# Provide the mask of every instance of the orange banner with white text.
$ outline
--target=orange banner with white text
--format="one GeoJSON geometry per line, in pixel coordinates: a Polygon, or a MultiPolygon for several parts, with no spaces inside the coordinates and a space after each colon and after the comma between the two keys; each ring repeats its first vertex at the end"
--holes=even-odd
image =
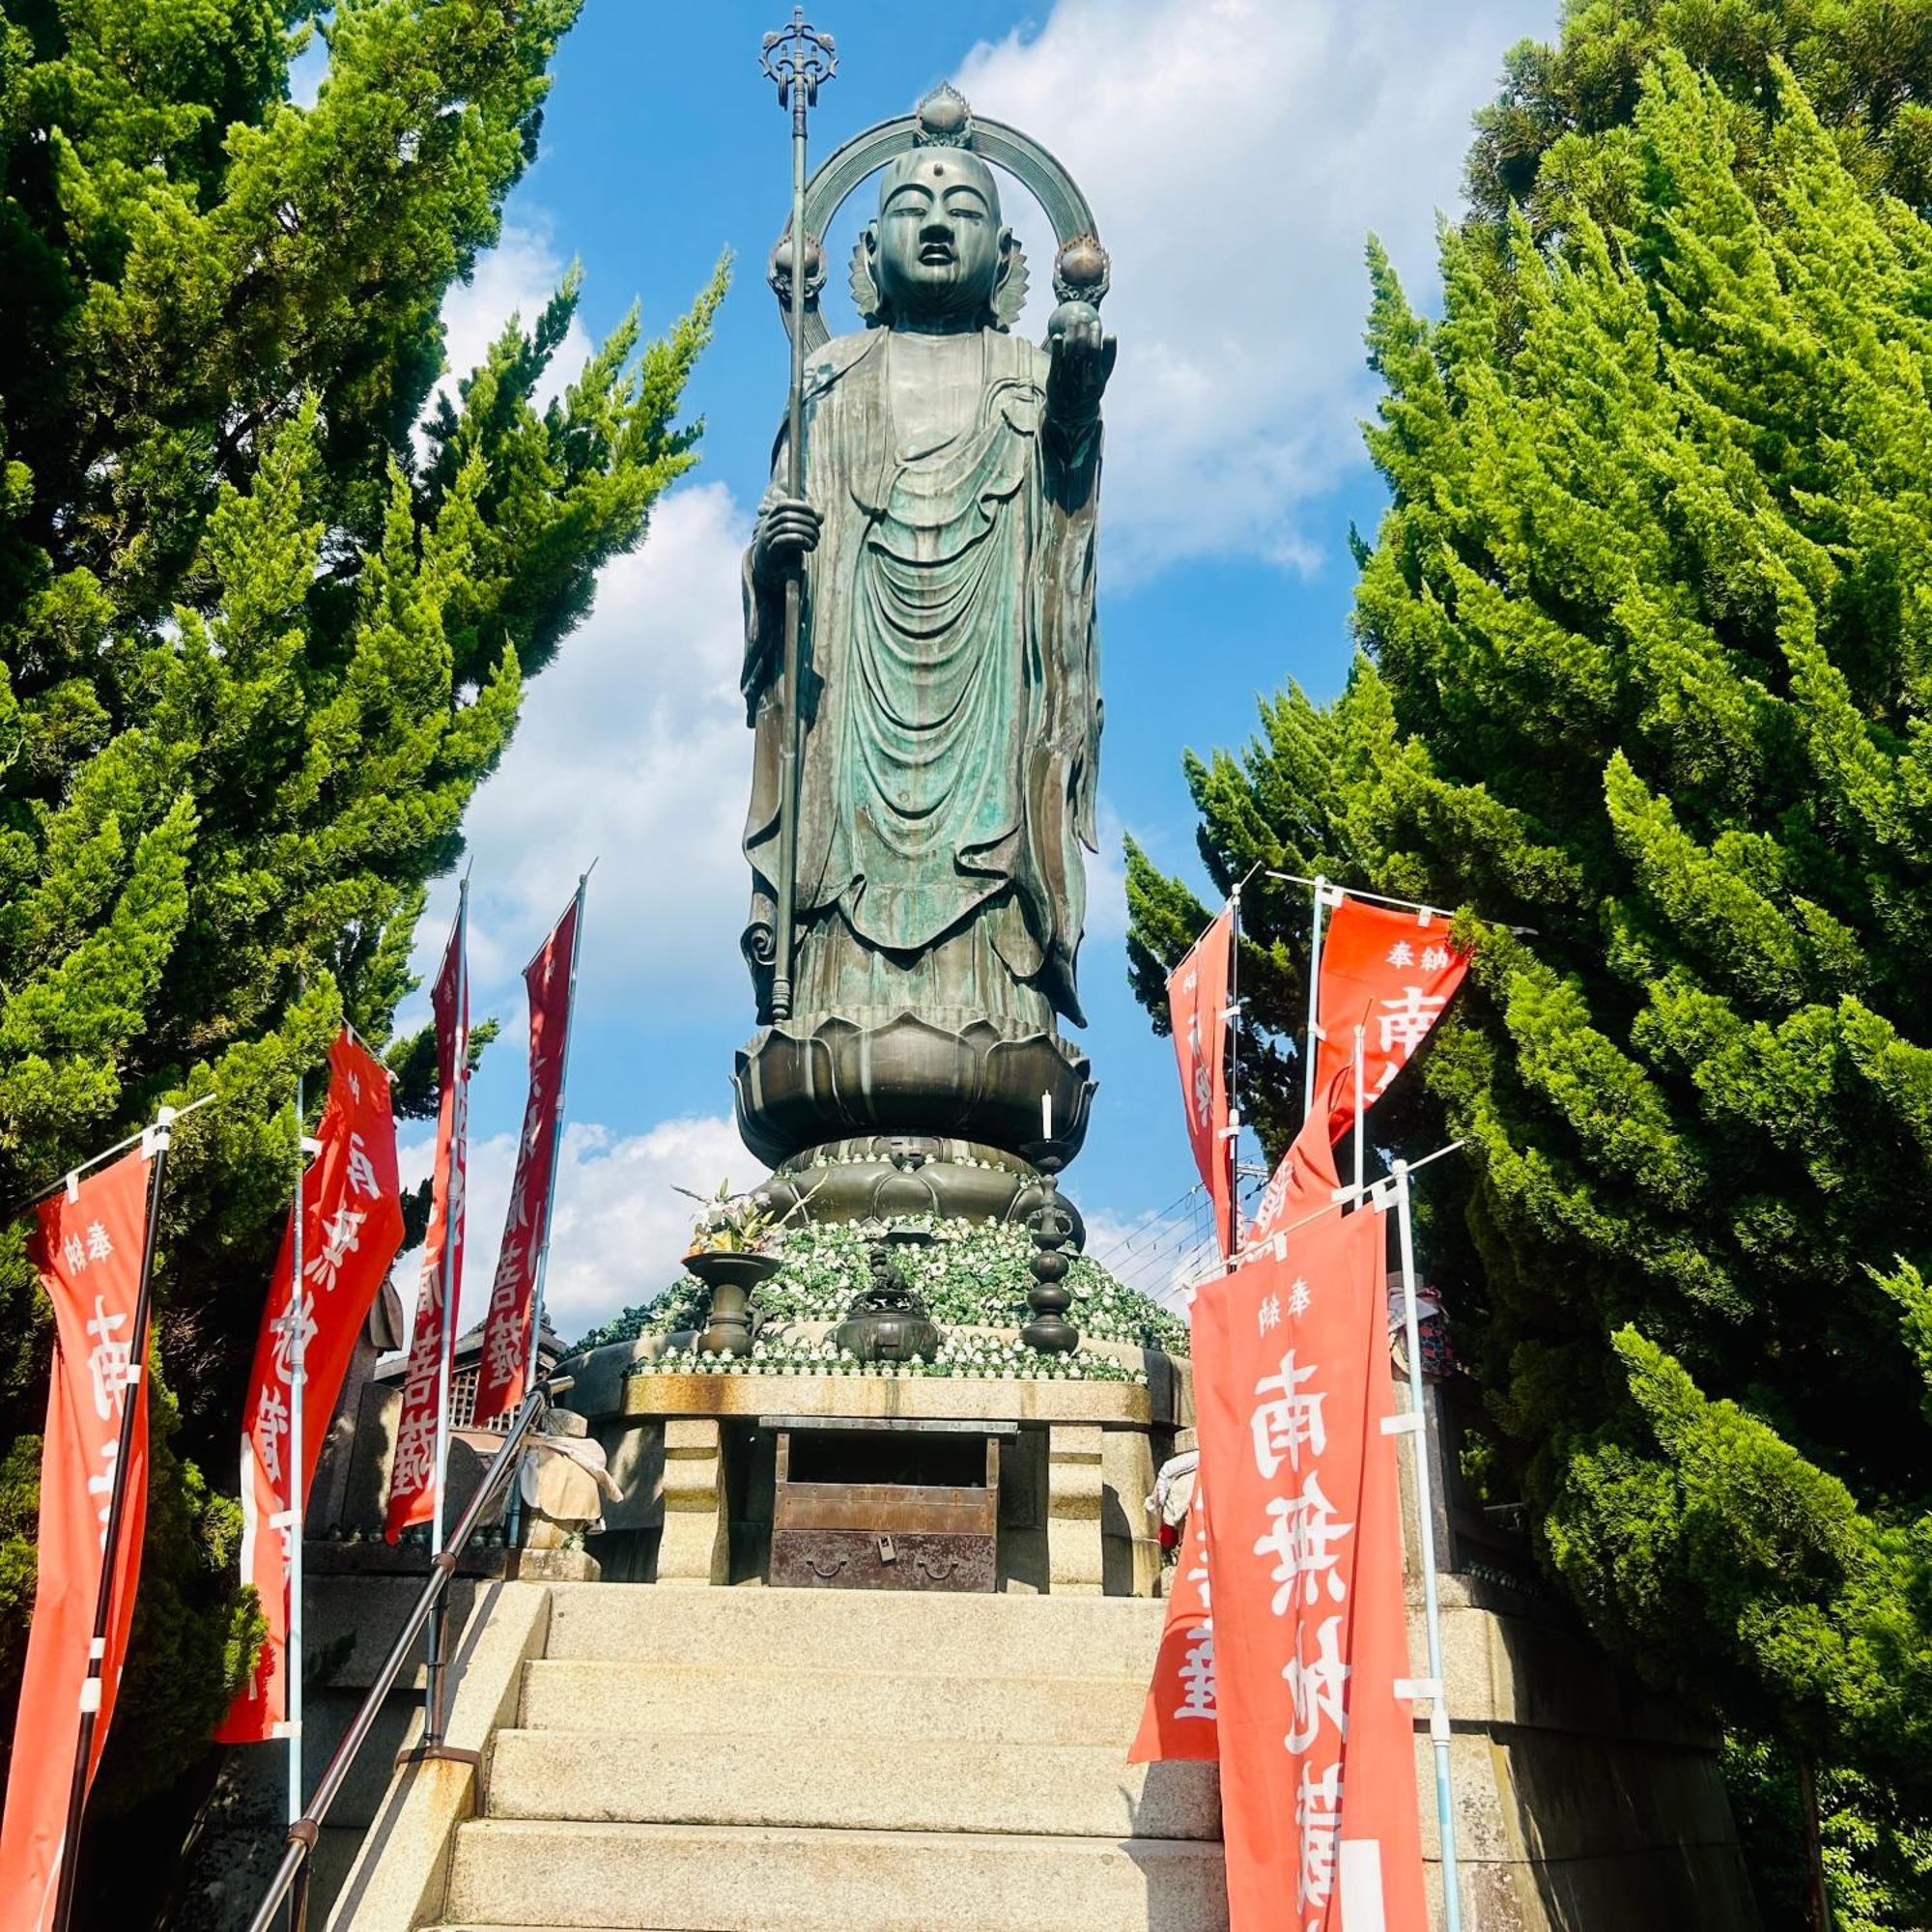
{"type": "Polygon", "coordinates": [[[146,1337],[136,1333],[151,1157],[139,1148],[40,1206],[32,1253],[56,1318],[52,1371],[41,1472],[37,1584],[0,1837],[0,1932],[41,1932],[52,1919],[84,1701],[99,1695],[86,1781],[90,1786],[108,1734],[132,1619],[146,1516],[149,1451],[146,1337]],[[134,1404],[106,1634],[98,1685],[90,1684],[89,1663],[125,1404],[134,1404]]]}
{"type": "Polygon", "coordinates": [[[1234,927],[1233,905],[1223,910],[1173,972],[1167,982],[1172,1029],[1192,1150],[1212,1205],[1216,1235],[1225,1255],[1232,1240],[1233,1138],[1228,1132],[1231,1107],[1228,1087],[1228,1010],[1234,927]]]}
{"type": "Polygon", "coordinates": [[[1329,920],[1321,950],[1319,980],[1315,1093],[1325,1094],[1341,1075],[1339,1097],[1330,1101],[1330,1137],[1338,1140],[1353,1126],[1354,1094],[1351,1070],[1356,1026],[1363,1028],[1365,1106],[1372,1106],[1413,1056],[1467,973],[1468,955],[1452,946],[1447,917],[1373,904],[1345,895],[1329,920]]]}
{"type": "Polygon", "coordinates": [[[574,899],[525,972],[530,1029],[528,1089],[504,1233],[486,1316],[473,1421],[478,1426],[516,1407],[527,1391],[536,1338],[532,1330],[533,1304],[550,1226],[555,1150],[559,1131],[581,897],[574,899]]]}
{"type": "MultiPolygon", "coordinates": [[[[1197,1477],[1153,1676],[1129,1762],[1174,1759],[1211,1759],[1218,1756],[1208,1560],[1209,1523],[1203,1486],[1197,1477]]],[[[1256,1248],[1330,1206],[1338,1183],[1333,1149],[1324,1133],[1305,1128],[1280,1163],[1244,1239],[1242,1267],[1256,1248]]],[[[1225,1282],[1211,1279],[1197,1289],[1194,1303],[1198,1325],[1203,1303],[1224,1292],[1225,1282]]]]}
{"type": "Polygon", "coordinates": [[[1317,1212],[1314,1218],[1245,1263],[1201,1292],[1194,1306],[1193,1353],[1204,1488],[1210,1498],[1208,1544],[1220,1780],[1232,1932],[1425,1931],[1411,1710],[1396,1690],[1408,1675],[1394,1446],[1380,1426],[1392,1407],[1384,1306],[1386,1222],[1372,1207],[1317,1212]]]}
{"type": "Polygon", "coordinates": [[[432,1520],[441,1476],[438,1458],[447,1393],[442,1373],[446,1325],[458,1321],[464,1242],[467,1139],[469,1015],[464,920],[460,913],[431,995],[438,1040],[440,1100],[431,1210],[424,1243],[417,1306],[407,1364],[384,1526],[386,1540],[394,1544],[406,1527],[432,1520]]]}
{"type": "Polygon", "coordinates": [[[303,1421],[298,1493],[304,1505],[340,1391],[371,1305],[392,1264],[403,1234],[395,1131],[386,1069],[344,1029],[329,1048],[330,1085],[318,1131],[320,1151],[302,1179],[303,1280],[295,1284],[292,1228],[286,1227],[254,1357],[242,1435],[242,1578],[254,1585],[269,1629],[254,1668],[214,1735],[221,1744],[259,1742],[275,1737],[287,1717],[290,1544],[299,1527],[291,1448],[294,1362],[299,1331],[303,1421]]]}
{"type": "Polygon", "coordinates": [[[1127,1756],[1130,1763],[1172,1760],[1213,1760],[1218,1756],[1213,1635],[1204,1492],[1197,1480],[1181,1536],[1157,1659],[1139,1730],[1127,1756]]]}

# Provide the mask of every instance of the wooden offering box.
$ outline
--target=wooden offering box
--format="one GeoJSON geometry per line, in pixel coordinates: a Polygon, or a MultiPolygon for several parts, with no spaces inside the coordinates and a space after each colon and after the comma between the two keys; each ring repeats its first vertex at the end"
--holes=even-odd
{"type": "Polygon", "coordinates": [[[760,1418],[760,1428],[776,1433],[776,1485],[768,1583],[779,1586],[991,1592],[996,1584],[1001,1438],[1017,1435],[1015,1425],[976,1421],[781,1416],[760,1418]]]}

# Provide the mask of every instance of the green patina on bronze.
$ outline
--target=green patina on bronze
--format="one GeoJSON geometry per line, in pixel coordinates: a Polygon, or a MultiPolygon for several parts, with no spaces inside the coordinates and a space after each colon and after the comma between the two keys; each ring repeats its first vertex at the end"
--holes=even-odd
{"type": "MultiPolygon", "coordinates": [[[[1057,1134],[1084,1125],[1085,1065],[1056,1035],[1056,1016],[1083,1025],[1075,969],[1085,911],[1084,850],[1094,850],[1100,719],[1094,609],[1101,396],[1114,356],[1091,301],[1064,298],[1042,347],[1009,333],[1026,274],[990,169],[973,151],[964,102],[944,95],[923,106],[919,141],[889,160],[852,274],[867,327],[809,351],[804,373],[802,500],[787,497],[784,434],[745,564],[745,694],[757,746],[744,847],[754,880],[745,949],[769,1024],[787,692],[781,669],[785,577],[804,560],[793,1011],[740,1063],[740,1103],[748,1138],[767,1157],[860,1131],[962,1133],[1014,1148],[1043,1088],[1061,1090],[1057,1134]],[[1032,1042],[1037,1056],[991,1060],[994,1048],[1032,1042]]],[[[1105,253],[1084,237],[1062,264],[1102,286],[1105,253]]]]}

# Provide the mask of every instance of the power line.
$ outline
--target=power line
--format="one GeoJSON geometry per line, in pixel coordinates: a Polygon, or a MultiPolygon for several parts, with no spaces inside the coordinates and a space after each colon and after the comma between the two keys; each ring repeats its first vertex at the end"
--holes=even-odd
{"type": "Polygon", "coordinates": [[[1099,1265],[1109,1265],[1115,1259],[1132,1252],[1149,1232],[1168,1222],[1177,1212],[1204,1191],[1202,1183],[1197,1180],[1181,1195],[1162,1208],[1144,1216],[1123,1236],[1118,1238],[1102,1252],[1092,1257],[1099,1265]]]}

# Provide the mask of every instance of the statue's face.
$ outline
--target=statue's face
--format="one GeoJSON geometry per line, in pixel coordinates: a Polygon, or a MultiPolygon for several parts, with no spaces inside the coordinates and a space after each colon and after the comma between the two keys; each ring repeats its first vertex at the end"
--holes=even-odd
{"type": "Polygon", "coordinates": [[[952,321],[976,326],[990,315],[999,276],[1012,246],[1010,232],[1002,226],[997,187],[990,170],[976,156],[958,150],[923,149],[899,157],[884,174],[878,218],[867,232],[867,247],[880,296],[895,321],[909,323],[952,321]]]}

